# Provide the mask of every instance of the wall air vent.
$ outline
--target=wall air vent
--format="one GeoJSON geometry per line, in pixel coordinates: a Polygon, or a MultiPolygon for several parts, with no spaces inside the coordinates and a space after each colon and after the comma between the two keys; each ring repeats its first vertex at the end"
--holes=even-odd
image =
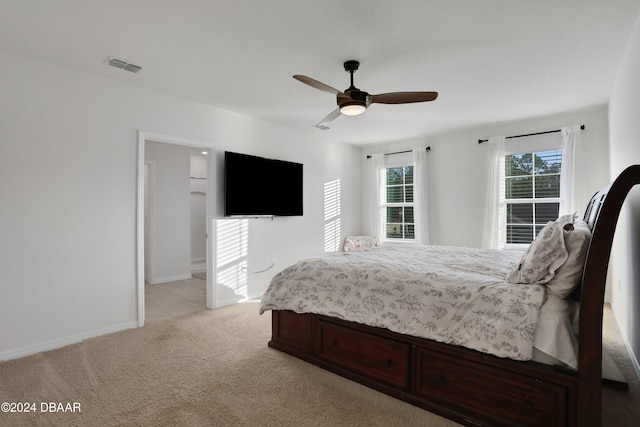
{"type": "Polygon", "coordinates": [[[139,72],[142,68],[139,66],[133,64],[127,63],[127,62],[113,57],[109,57],[107,60],[107,64],[113,67],[121,69],[135,73],[139,72]]]}

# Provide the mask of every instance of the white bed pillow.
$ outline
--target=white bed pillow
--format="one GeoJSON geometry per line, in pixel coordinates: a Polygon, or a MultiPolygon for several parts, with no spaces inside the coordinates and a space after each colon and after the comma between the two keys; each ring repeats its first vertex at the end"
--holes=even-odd
{"type": "Polygon", "coordinates": [[[582,278],[584,263],[591,237],[591,231],[587,223],[582,220],[574,220],[572,230],[563,230],[565,246],[568,253],[568,258],[560,268],[556,271],[554,276],[546,286],[550,293],[560,298],[566,298],[579,285],[582,278]]]}
{"type": "Polygon", "coordinates": [[[538,234],[534,240],[524,253],[521,260],[512,270],[507,277],[508,283],[521,284],[544,284],[554,277],[556,270],[568,259],[568,253],[565,247],[564,231],[563,228],[568,224],[573,223],[573,215],[566,215],[559,218],[555,221],[549,221],[538,234]]]}

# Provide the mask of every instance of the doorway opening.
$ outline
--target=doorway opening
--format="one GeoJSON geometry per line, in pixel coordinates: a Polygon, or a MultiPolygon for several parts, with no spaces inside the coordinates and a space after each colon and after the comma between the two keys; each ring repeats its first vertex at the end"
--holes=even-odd
{"type": "MultiPolygon", "coordinates": [[[[164,309],[165,313],[174,310],[189,310],[189,299],[193,300],[204,285],[205,299],[197,303],[212,309],[215,305],[214,271],[215,259],[215,234],[213,217],[215,213],[215,146],[212,142],[192,140],[139,131],[138,145],[137,267],[138,325],[143,326],[146,319],[145,296],[151,296],[151,288],[155,298],[175,296],[177,302],[171,310],[164,309]]],[[[156,307],[151,318],[162,316],[156,307]]]]}

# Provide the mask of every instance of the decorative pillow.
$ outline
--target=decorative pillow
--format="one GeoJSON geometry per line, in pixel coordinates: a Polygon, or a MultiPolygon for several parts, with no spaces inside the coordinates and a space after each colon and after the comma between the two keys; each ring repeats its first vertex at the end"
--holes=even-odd
{"type": "Polygon", "coordinates": [[[507,277],[507,282],[518,284],[532,284],[536,283],[541,284],[547,283],[554,275],[556,271],[568,258],[568,253],[565,247],[563,227],[573,222],[573,215],[565,215],[557,220],[548,222],[538,234],[525,252],[519,264],[514,267],[507,277]]]}
{"type": "Polygon", "coordinates": [[[592,233],[587,223],[582,220],[577,220],[573,222],[573,228],[570,230],[564,230],[564,238],[565,246],[568,252],[568,257],[564,264],[556,271],[555,276],[548,282],[547,287],[550,293],[560,298],[566,298],[581,282],[584,265],[585,260],[592,233]]]}
{"type": "Polygon", "coordinates": [[[344,244],[343,251],[355,251],[360,250],[364,248],[374,247],[379,245],[379,240],[377,237],[367,236],[346,236],[344,244]]]}

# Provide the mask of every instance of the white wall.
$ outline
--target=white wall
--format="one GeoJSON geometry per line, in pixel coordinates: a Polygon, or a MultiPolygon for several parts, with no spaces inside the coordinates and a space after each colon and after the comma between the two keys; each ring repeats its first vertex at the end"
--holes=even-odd
{"type": "Polygon", "coordinates": [[[149,235],[150,243],[149,252],[145,254],[150,266],[146,280],[150,284],[155,284],[187,279],[191,277],[191,210],[190,187],[190,163],[191,151],[189,147],[152,141],[146,141],[145,146],[145,159],[153,162],[154,173],[149,184],[151,196],[150,200],[151,226],[149,235]]]}
{"type": "Polygon", "coordinates": [[[207,157],[203,155],[199,155],[191,154],[190,159],[191,223],[191,273],[201,273],[206,271],[206,211],[207,189],[207,157]]]}
{"type": "MultiPolygon", "coordinates": [[[[612,307],[617,321],[635,364],[636,372],[640,375],[640,290],[640,188],[635,187],[630,193],[623,207],[616,231],[610,266],[613,291],[612,307]]],[[[640,78],[640,16],[632,32],[625,56],[616,79],[610,103],[610,129],[611,175],[612,179],[629,165],[640,163],[640,78]]]]}
{"type": "MultiPolygon", "coordinates": [[[[218,180],[218,219],[217,224],[219,248],[229,247],[226,259],[218,262],[218,277],[218,287],[235,294],[217,293],[218,304],[223,305],[244,299],[259,298],[264,292],[272,276],[281,269],[306,256],[317,255],[324,251],[324,183],[341,179],[342,236],[357,233],[359,229],[360,211],[360,191],[359,150],[339,144],[309,143],[306,137],[297,136],[288,141],[266,128],[246,138],[242,134],[228,136],[222,139],[234,141],[234,145],[218,146],[218,170],[223,171],[223,151],[226,150],[303,163],[303,217],[252,218],[243,220],[222,218],[222,179],[218,180]],[[245,263],[249,272],[258,272],[267,268],[274,262],[274,267],[262,273],[236,274],[229,280],[229,269],[236,271],[245,263]],[[246,237],[228,239],[230,229],[237,231],[240,226],[246,226],[246,237]],[[249,250],[244,256],[240,242],[248,242],[249,250]]],[[[226,254],[218,254],[219,259],[226,254]]]]}
{"type": "MultiPolygon", "coordinates": [[[[605,105],[596,108],[501,124],[449,134],[433,136],[419,140],[395,142],[361,151],[362,194],[362,232],[369,229],[369,219],[366,215],[370,191],[367,177],[370,172],[370,162],[365,155],[374,152],[393,152],[415,147],[432,147],[428,154],[428,216],[431,244],[476,247],[481,247],[488,174],[488,144],[478,144],[478,140],[499,135],[510,136],[559,129],[563,126],[582,123],[587,127],[582,133],[582,141],[585,163],[585,205],[591,195],[609,183],[609,168],[607,110],[605,105]]],[[[556,138],[561,141],[560,133],[531,138],[556,138]]],[[[506,144],[522,143],[523,139],[511,139],[506,144]]]]}
{"type": "Polygon", "coordinates": [[[0,185],[0,359],[11,358],[66,344],[86,337],[137,326],[136,274],[137,131],[141,130],[188,139],[216,142],[218,160],[225,149],[301,162],[305,165],[305,215],[299,218],[249,221],[248,265],[258,268],[273,259],[277,265],[271,271],[249,276],[246,297],[260,296],[277,270],[301,258],[323,252],[322,188],[324,182],[340,178],[343,183],[343,229],[345,234],[355,234],[359,226],[359,173],[358,150],[344,145],[326,142],[311,128],[306,132],[296,132],[224,110],[7,52],[0,51],[0,185]]]}

